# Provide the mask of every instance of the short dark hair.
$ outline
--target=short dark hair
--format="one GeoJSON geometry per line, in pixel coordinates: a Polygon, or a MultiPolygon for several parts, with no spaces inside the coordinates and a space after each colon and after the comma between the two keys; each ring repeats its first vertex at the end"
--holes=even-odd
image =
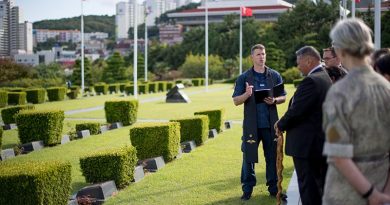
{"type": "Polygon", "coordinates": [[[321,60],[321,57],[318,51],[312,46],[305,46],[301,48],[297,51],[296,52],[296,56],[310,56],[314,58],[319,61],[321,60]]]}
{"type": "Polygon", "coordinates": [[[341,79],[348,74],[345,71],[339,67],[335,66],[328,66],[330,67],[326,67],[326,70],[330,78],[335,82],[341,79]]]}
{"type": "Polygon", "coordinates": [[[336,57],[336,51],[335,53],[334,47],[330,47],[323,49],[323,53],[324,52],[330,51],[333,57],[336,57]]]}
{"type": "Polygon", "coordinates": [[[371,63],[375,64],[378,59],[382,56],[386,54],[390,54],[390,49],[388,48],[380,48],[382,49],[375,50],[373,54],[372,53],[372,58],[373,62],[371,63]]]}
{"type": "Polygon", "coordinates": [[[376,71],[383,75],[384,74],[390,75],[390,54],[386,54],[382,56],[375,62],[374,67],[376,71]]]}
{"type": "Polygon", "coordinates": [[[251,55],[253,55],[254,50],[258,49],[263,50],[265,50],[265,46],[261,44],[257,44],[253,46],[252,45],[251,51],[251,55]]]}

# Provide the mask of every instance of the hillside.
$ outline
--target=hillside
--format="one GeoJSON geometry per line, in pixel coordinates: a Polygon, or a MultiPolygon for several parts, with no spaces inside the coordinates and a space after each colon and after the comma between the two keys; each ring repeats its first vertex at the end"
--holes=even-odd
{"type": "MultiPolygon", "coordinates": [[[[88,16],[84,16],[84,26],[85,32],[104,32],[109,33],[109,37],[113,37],[115,33],[115,16],[101,15],[102,16],[96,15],[90,15],[88,16]]],[[[33,23],[33,29],[46,29],[73,30],[75,29],[80,30],[80,17],[73,17],[71,18],[65,18],[53,20],[46,20],[38,21],[33,23]]]]}

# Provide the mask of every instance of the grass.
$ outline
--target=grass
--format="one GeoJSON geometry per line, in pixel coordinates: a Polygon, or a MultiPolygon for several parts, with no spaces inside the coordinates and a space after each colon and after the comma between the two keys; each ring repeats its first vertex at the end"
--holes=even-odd
{"type": "MultiPolygon", "coordinates": [[[[240,175],[242,158],[242,154],[240,150],[242,129],[241,125],[235,124],[232,129],[221,133],[216,139],[210,140],[205,144],[189,154],[183,154],[182,158],[175,160],[156,173],[148,174],[141,182],[133,184],[120,191],[118,195],[110,199],[106,204],[241,204],[239,198],[241,194],[240,175]]],[[[234,106],[231,97],[232,92],[231,85],[212,85],[209,90],[215,89],[218,91],[205,93],[201,91],[205,88],[195,88],[185,89],[193,102],[189,104],[164,104],[163,100],[141,103],[138,118],[145,119],[173,119],[179,117],[192,116],[195,111],[222,107],[226,109],[225,119],[242,120],[242,106],[234,106]]],[[[129,126],[85,139],[73,141],[67,144],[48,148],[8,160],[19,162],[49,160],[60,160],[69,161],[72,165],[72,193],[76,191],[87,184],[80,170],[79,158],[84,155],[96,150],[122,146],[130,144],[129,135],[129,126]]],[[[65,110],[78,109],[103,105],[105,100],[116,98],[115,94],[107,96],[99,96],[77,100],[49,103],[37,105],[37,109],[54,108],[47,104],[55,105],[65,110]]],[[[265,167],[264,160],[261,154],[260,163],[256,164],[256,173],[259,185],[255,187],[253,199],[244,204],[275,204],[275,199],[269,197],[265,185],[265,167]]],[[[17,130],[3,132],[3,147],[11,147],[17,143],[17,130]]],[[[292,159],[287,157],[284,161],[285,166],[283,187],[287,187],[293,170],[292,159]]],[[[66,117],[97,118],[104,119],[104,112],[100,111],[75,114],[66,117]]],[[[64,133],[70,130],[79,121],[67,120],[64,126],[64,133]]],[[[141,101],[150,98],[159,98],[164,99],[165,93],[140,96],[141,101]]],[[[278,106],[280,113],[284,113],[287,108],[287,103],[278,106]]],[[[286,86],[289,98],[293,92],[293,86],[286,86]]],[[[260,153],[263,153],[260,146],[260,153]]]]}

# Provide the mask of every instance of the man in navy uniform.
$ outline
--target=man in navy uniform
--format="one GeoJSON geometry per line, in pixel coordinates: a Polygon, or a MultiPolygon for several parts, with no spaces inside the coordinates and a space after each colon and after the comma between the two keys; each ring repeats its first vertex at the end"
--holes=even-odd
{"type": "Polygon", "coordinates": [[[253,188],[256,184],[255,165],[258,161],[258,147],[261,140],[262,142],[266,164],[266,177],[269,194],[275,197],[277,193],[276,153],[275,131],[273,125],[278,119],[276,104],[285,103],[286,93],[283,89],[282,96],[273,96],[273,88],[277,85],[283,83],[281,76],[278,72],[270,68],[265,65],[266,59],[266,51],[264,45],[258,44],[251,47],[251,55],[253,66],[237,78],[233,95],[233,101],[236,106],[244,104],[244,114],[242,144],[241,149],[243,153],[243,159],[241,175],[241,181],[243,193],[241,200],[247,200],[251,198],[253,188]],[[254,91],[259,89],[270,89],[271,97],[266,97],[263,102],[259,103],[255,101],[254,91]]]}

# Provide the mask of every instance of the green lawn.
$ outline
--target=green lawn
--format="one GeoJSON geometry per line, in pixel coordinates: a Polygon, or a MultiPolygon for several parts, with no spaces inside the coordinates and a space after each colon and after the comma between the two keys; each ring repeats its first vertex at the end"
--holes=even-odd
{"type": "MultiPolygon", "coordinates": [[[[156,173],[149,174],[141,181],[131,185],[120,191],[118,195],[110,199],[106,204],[241,204],[239,198],[241,194],[240,175],[242,156],[240,149],[242,128],[240,124],[234,124],[233,129],[223,132],[215,139],[211,140],[191,153],[183,154],[182,158],[175,160],[156,173]]],[[[200,92],[204,88],[195,88],[185,89],[193,102],[189,104],[166,104],[160,101],[141,103],[138,118],[143,119],[171,119],[179,117],[192,116],[195,111],[222,107],[226,109],[226,119],[242,120],[242,106],[234,106],[231,98],[232,90],[232,85],[212,85],[209,90],[217,89],[219,91],[206,93],[200,92]]],[[[129,136],[129,126],[120,129],[111,131],[104,134],[90,137],[86,139],[73,141],[64,145],[48,148],[9,160],[20,162],[35,160],[60,160],[69,161],[72,165],[72,193],[86,185],[84,178],[81,173],[79,165],[79,157],[97,150],[113,147],[120,147],[130,143],[129,136]]],[[[37,105],[38,109],[52,108],[49,104],[55,105],[66,110],[76,109],[99,106],[103,105],[105,100],[116,98],[113,94],[108,96],[99,96],[71,101],[67,101],[37,105]]],[[[260,163],[256,165],[256,173],[258,177],[258,186],[255,187],[253,199],[244,204],[275,204],[275,200],[269,197],[265,185],[265,168],[264,160],[261,156],[260,163]]],[[[17,142],[17,131],[5,131],[3,135],[3,147],[13,147],[17,142]]],[[[284,161],[285,166],[283,187],[287,187],[293,168],[291,157],[286,157],[284,161]]],[[[84,118],[104,118],[104,112],[98,111],[71,115],[71,117],[84,118]]],[[[79,121],[65,120],[64,134],[79,121]]],[[[165,92],[156,94],[140,96],[140,100],[165,96],[165,92]]],[[[280,113],[284,113],[287,107],[287,103],[278,106],[280,113]]],[[[288,96],[291,97],[294,87],[287,85],[288,96]]]]}

